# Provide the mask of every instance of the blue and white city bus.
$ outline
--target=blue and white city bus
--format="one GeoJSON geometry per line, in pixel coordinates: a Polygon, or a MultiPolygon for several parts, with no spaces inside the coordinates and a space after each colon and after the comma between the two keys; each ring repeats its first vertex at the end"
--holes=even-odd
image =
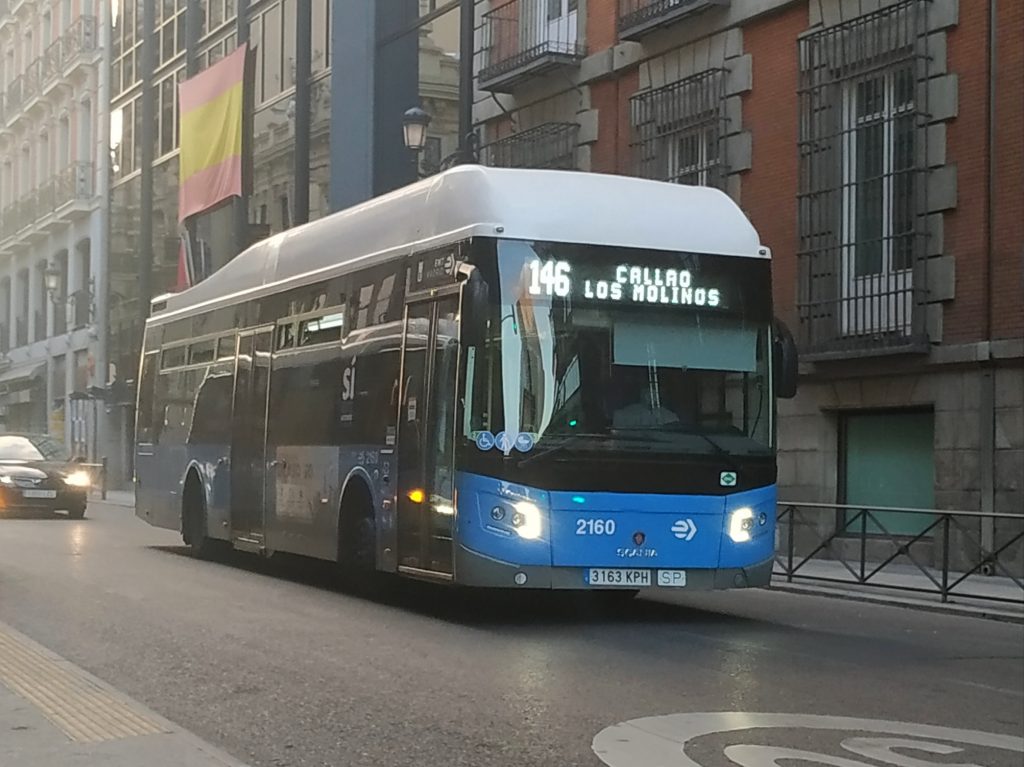
{"type": "Polygon", "coordinates": [[[775,399],[795,393],[796,357],[792,337],[772,315],[770,253],[736,203],[719,191],[609,175],[463,166],[261,242],[192,289],[156,299],[146,329],[137,403],[136,514],[153,525],[179,530],[198,557],[220,544],[258,553],[286,552],[339,562],[347,570],[374,570],[469,586],[554,589],[725,588],[767,584],[773,559],[776,497],[775,399]]]}

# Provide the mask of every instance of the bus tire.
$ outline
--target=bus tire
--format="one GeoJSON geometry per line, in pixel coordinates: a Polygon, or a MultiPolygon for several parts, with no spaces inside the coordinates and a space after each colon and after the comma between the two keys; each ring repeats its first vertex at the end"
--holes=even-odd
{"type": "Polygon", "coordinates": [[[215,543],[208,535],[205,495],[200,482],[196,474],[193,472],[188,475],[183,492],[182,527],[183,540],[190,548],[190,553],[193,558],[200,559],[208,559],[212,555],[215,543]]]}
{"type": "Polygon", "coordinates": [[[376,532],[375,515],[372,496],[365,482],[359,479],[352,479],[346,488],[340,505],[338,555],[338,561],[343,570],[361,573],[368,573],[374,571],[376,566],[376,532]]]}

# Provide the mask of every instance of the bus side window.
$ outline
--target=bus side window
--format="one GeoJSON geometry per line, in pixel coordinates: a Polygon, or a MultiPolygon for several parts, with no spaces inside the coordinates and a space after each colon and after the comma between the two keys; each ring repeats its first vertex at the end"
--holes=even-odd
{"type": "Polygon", "coordinates": [[[294,345],[294,323],[279,325],[277,329],[277,336],[275,344],[275,351],[278,351],[290,348],[294,345]]]}
{"type": "Polygon", "coordinates": [[[158,354],[147,354],[143,357],[142,370],[140,378],[137,418],[137,432],[136,441],[143,443],[150,442],[152,435],[154,408],[154,391],[158,354]]]}

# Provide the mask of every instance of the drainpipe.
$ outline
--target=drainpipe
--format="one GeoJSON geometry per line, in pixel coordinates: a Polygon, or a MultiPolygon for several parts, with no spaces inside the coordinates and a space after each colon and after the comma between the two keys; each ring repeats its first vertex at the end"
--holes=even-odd
{"type": "MultiPolygon", "coordinates": [[[[995,428],[996,370],[991,351],[993,324],[992,296],[993,292],[994,230],[996,181],[994,175],[996,164],[996,112],[997,108],[996,89],[997,55],[996,42],[997,0],[989,0],[988,47],[987,140],[986,239],[986,293],[985,338],[988,350],[986,370],[983,375],[980,407],[982,420],[981,437],[982,441],[981,470],[981,511],[990,514],[995,511],[995,428]]],[[[992,517],[982,519],[981,540],[982,547],[987,551],[993,551],[995,536],[995,523],[992,517]]],[[[990,567],[982,571],[990,574],[990,567]]]]}

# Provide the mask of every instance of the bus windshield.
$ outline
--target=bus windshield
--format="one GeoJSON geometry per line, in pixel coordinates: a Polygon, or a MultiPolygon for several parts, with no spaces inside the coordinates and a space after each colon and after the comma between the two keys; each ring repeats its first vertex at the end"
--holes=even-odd
{"type": "Polygon", "coordinates": [[[637,251],[590,246],[500,240],[497,250],[497,285],[491,288],[492,304],[485,342],[468,350],[463,436],[476,441],[482,433],[505,434],[506,453],[544,451],[572,445],[575,449],[698,454],[764,455],[772,453],[772,416],[769,363],[770,297],[768,264],[753,259],[637,251]]]}

